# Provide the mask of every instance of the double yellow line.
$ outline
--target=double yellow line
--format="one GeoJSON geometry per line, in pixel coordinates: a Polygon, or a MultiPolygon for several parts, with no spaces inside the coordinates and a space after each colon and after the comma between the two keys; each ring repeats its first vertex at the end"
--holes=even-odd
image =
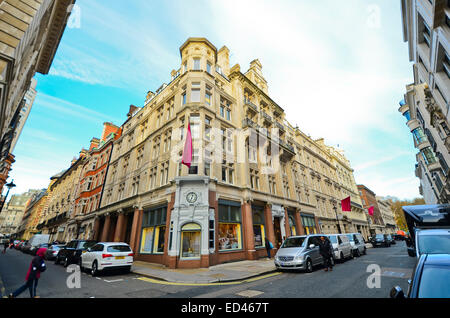
{"type": "Polygon", "coordinates": [[[282,274],[283,273],[275,272],[277,273],[273,273],[253,278],[249,279],[245,279],[240,281],[231,282],[227,282],[219,283],[221,282],[213,283],[184,283],[170,282],[162,281],[145,277],[141,277],[137,279],[156,284],[166,285],[181,286],[218,286],[235,285],[240,284],[247,283],[263,279],[275,276],[282,274]]]}

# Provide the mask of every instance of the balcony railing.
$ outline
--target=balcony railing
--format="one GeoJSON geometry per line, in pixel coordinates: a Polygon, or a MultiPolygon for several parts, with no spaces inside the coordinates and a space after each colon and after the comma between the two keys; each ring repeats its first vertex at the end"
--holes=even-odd
{"type": "Polygon", "coordinates": [[[258,112],[258,107],[248,99],[246,98],[244,98],[244,104],[250,106],[248,107],[256,113],[258,112]]]}
{"type": "Polygon", "coordinates": [[[266,111],[261,111],[261,113],[264,119],[269,122],[272,122],[272,117],[265,112],[266,111]]]}
{"type": "Polygon", "coordinates": [[[278,128],[282,131],[283,131],[284,133],[285,129],[284,125],[283,125],[277,121],[275,123],[277,127],[278,128]]]}

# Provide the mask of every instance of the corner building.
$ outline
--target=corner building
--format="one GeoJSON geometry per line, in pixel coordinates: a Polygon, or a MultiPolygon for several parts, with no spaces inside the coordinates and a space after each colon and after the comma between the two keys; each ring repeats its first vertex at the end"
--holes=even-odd
{"type": "Polygon", "coordinates": [[[229,67],[229,49],[224,46],[219,50],[205,38],[190,38],[180,47],[181,69],[171,71],[171,81],[154,92],[150,91],[143,107],[130,106],[128,118],[122,126],[122,134],[114,143],[100,207],[96,214],[94,238],[103,241],[124,241],[130,244],[137,260],[160,263],[172,268],[196,268],[245,259],[253,260],[266,255],[265,244],[266,237],[275,245],[272,254],[276,252],[286,236],[322,232],[318,216],[328,216],[332,225],[335,213],[331,208],[333,201],[341,214],[339,201],[344,193],[337,179],[336,167],[332,162],[329,148],[305,135],[286,121],[284,110],[268,96],[268,84],[263,76],[261,63],[257,60],[251,61],[249,70],[242,74],[239,64],[229,67]],[[180,163],[189,122],[191,128],[193,143],[193,160],[190,169],[180,163]],[[306,150],[307,142],[319,150],[306,150]],[[318,151],[324,154],[319,158],[318,151]],[[317,202],[318,195],[322,203],[317,202]]]}

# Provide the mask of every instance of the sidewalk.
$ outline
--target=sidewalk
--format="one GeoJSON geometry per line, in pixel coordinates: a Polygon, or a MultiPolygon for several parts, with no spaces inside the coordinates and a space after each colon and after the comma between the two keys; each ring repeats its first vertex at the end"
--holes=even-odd
{"type": "Polygon", "coordinates": [[[131,270],[133,273],[163,281],[177,283],[210,283],[229,282],[241,280],[275,272],[276,270],[274,263],[274,259],[269,259],[266,258],[252,261],[248,260],[217,265],[207,268],[185,269],[169,269],[163,265],[138,261],[134,262],[131,270]]]}
{"type": "MultiPolygon", "coordinates": [[[[276,268],[274,264],[274,259],[263,258],[258,260],[248,260],[222,264],[211,266],[208,268],[184,269],[170,269],[163,265],[138,261],[134,261],[131,271],[136,274],[163,281],[175,283],[207,283],[232,282],[251,278],[276,272],[276,268]]],[[[372,248],[371,244],[367,243],[365,248],[372,248]]]]}

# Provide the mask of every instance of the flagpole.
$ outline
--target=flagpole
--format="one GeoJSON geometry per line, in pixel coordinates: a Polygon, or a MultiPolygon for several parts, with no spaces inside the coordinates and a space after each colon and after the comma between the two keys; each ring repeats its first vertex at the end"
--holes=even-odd
{"type": "Polygon", "coordinates": [[[333,207],[335,211],[337,223],[338,230],[339,234],[343,233],[341,232],[341,228],[339,222],[337,212],[337,208],[335,204],[333,207]]]}

